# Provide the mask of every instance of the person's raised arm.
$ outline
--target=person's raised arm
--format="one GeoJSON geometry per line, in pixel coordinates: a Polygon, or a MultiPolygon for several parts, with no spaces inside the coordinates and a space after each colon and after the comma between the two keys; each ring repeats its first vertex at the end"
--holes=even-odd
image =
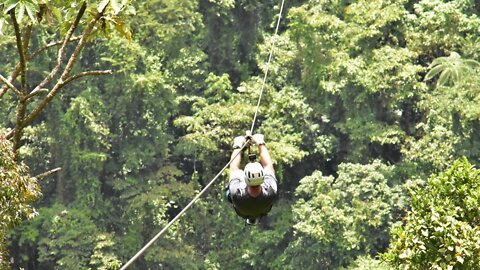
{"type": "Polygon", "coordinates": [[[233,149],[234,149],[231,156],[230,170],[230,174],[232,175],[236,172],[240,170],[241,158],[241,153],[238,152],[240,152],[242,147],[245,143],[245,137],[241,136],[239,136],[234,139],[233,149]]]}
{"type": "Polygon", "coordinates": [[[273,162],[271,158],[268,150],[265,144],[264,135],[262,134],[256,134],[252,136],[252,138],[254,142],[258,147],[259,156],[261,161],[261,163],[265,171],[273,175],[275,175],[274,167],[273,166],[273,162]]]}

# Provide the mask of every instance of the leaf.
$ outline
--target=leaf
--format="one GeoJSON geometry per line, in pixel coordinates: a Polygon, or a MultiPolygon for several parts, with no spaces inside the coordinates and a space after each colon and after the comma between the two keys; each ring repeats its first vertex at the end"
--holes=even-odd
{"type": "Polygon", "coordinates": [[[440,76],[437,82],[437,85],[442,86],[446,85],[449,81],[451,79],[451,75],[452,71],[450,69],[446,69],[440,76]]]}
{"type": "Polygon", "coordinates": [[[480,63],[475,60],[471,59],[468,59],[464,61],[465,65],[466,65],[471,68],[476,68],[480,67],[480,63]]]}
{"type": "Polygon", "coordinates": [[[4,18],[0,18],[0,36],[4,35],[3,34],[2,30],[3,28],[4,22],[5,24],[5,19],[4,18]]]}
{"type": "Polygon", "coordinates": [[[456,59],[460,59],[461,57],[457,52],[453,51],[452,51],[449,57],[449,58],[456,59]]]}
{"type": "Polygon", "coordinates": [[[445,67],[442,65],[437,65],[429,71],[426,75],[424,80],[426,81],[431,79],[444,70],[445,67]]]}
{"type": "Polygon", "coordinates": [[[104,11],[107,5],[109,4],[110,0],[102,0],[104,1],[100,2],[99,7],[98,5],[97,11],[100,12],[104,11]]]}
{"type": "Polygon", "coordinates": [[[36,21],[36,19],[35,15],[37,11],[38,11],[37,6],[34,2],[30,1],[25,1],[25,9],[27,12],[27,14],[33,23],[37,22],[36,21]]]}
{"type": "Polygon", "coordinates": [[[429,64],[429,68],[432,68],[437,65],[444,65],[448,63],[447,59],[445,58],[447,57],[441,57],[434,59],[430,65],[429,64]]]}
{"type": "Polygon", "coordinates": [[[127,7],[126,5],[125,14],[128,15],[136,15],[136,11],[134,6],[132,5],[128,5],[127,7]]]}
{"type": "Polygon", "coordinates": [[[131,41],[132,39],[132,34],[130,30],[126,24],[125,24],[123,20],[116,20],[114,26],[115,24],[115,29],[126,38],[131,41]]]}
{"type": "Polygon", "coordinates": [[[462,70],[459,68],[455,68],[460,65],[458,65],[454,63],[453,67],[450,69],[452,74],[452,78],[451,79],[453,83],[457,82],[459,81],[461,76],[460,71],[462,70]]]}
{"type": "Polygon", "coordinates": [[[25,7],[23,3],[21,2],[19,2],[15,10],[15,14],[16,16],[17,22],[21,22],[23,18],[25,11],[25,7]]]}
{"type": "Polygon", "coordinates": [[[10,0],[5,3],[4,2],[4,6],[5,8],[4,13],[8,13],[8,12],[16,7],[18,3],[16,0],[10,0]]]}
{"type": "Polygon", "coordinates": [[[119,0],[111,0],[111,4],[115,15],[117,15],[120,11],[122,8],[122,4],[117,1],[119,0]]]}

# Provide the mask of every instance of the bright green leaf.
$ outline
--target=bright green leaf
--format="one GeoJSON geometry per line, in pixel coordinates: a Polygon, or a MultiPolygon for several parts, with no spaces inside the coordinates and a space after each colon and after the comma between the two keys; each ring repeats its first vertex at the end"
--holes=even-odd
{"type": "Polygon", "coordinates": [[[120,11],[122,7],[122,4],[117,0],[111,0],[111,5],[113,9],[114,14],[118,14],[120,11]]]}
{"type": "Polygon", "coordinates": [[[13,9],[17,6],[19,2],[16,0],[9,0],[4,3],[4,13],[8,13],[9,11],[13,9]]]}
{"type": "Polygon", "coordinates": [[[4,35],[3,34],[3,30],[2,32],[4,24],[5,23],[5,19],[4,18],[0,18],[0,36],[4,35]]]}
{"type": "Polygon", "coordinates": [[[20,23],[23,19],[23,17],[25,13],[25,7],[23,3],[24,2],[19,2],[15,9],[16,20],[20,23]]]}
{"type": "Polygon", "coordinates": [[[451,78],[452,70],[450,69],[445,69],[441,74],[437,82],[438,87],[439,86],[443,86],[448,84],[451,78]]]}
{"type": "Polygon", "coordinates": [[[98,7],[97,10],[98,12],[102,12],[106,7],[109,4],[110,0],[102,0],[102,2],[100,2],[98,7]]]}
{"type": "Polygon", "coordinates": [[[25,3],[25,7],[27,14],[32,22],[34,23],[36,22],[36,18],[35,15],[38,10],[37,9],[37,5],[31,1],[26,1],[25,3]]]}
{"type": "Polygon", "coordinates": [[[426,81],[431,79],[441,72],[445,69],[445,67],[441,65],[438,65],[434,67],[426,74],[425,79],[426,81]]]}
{"type": "Polygon", "coordinates": [[[472,59],[468,59],[464,61],[466,65],[470,68],[476,68],[480,67],[480,63],[479,62],[472,59]]]}

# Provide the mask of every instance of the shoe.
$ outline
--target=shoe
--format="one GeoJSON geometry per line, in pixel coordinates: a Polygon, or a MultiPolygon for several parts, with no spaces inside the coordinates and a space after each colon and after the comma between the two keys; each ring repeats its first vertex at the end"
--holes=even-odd
{"type": "Polygon", "coordinates": [[[246,222],[247,225],[256,225],[257,221],[256,219],[252,218],[246,218],[245,222],[246,222]]]}

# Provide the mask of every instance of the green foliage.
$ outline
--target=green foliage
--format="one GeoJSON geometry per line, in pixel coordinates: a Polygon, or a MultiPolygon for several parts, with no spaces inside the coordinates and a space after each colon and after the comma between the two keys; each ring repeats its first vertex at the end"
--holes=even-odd
{"type": "Polygon", "coordinates": [[[293,207],[295,236],[287,250],[288,254],[287,261],[291,269],[316,269],[320,266],[324,269],[334,269],[348,266],[359,256],[366,254],[375,254],[383,251],[388,244],[389,239],[387,229],[395,220],[406,203],[400,186],[394,186],[395,179],[391,179],[392,175],[392,168],[376,161],[368,165],[350,164],[340,164],[338,172],[338,178],[324,176],[318,171],[302,179],[296,190],[298,199],[293,207]],[[306,260],[307,256],[316,260],[306,260]]]}
{"type": "MultiPolygon", "coordinates": [[[[241,245],[237,247],[238,251],[237,258],[231,258],[235,263],[230,265],[224,262],[221,264],[237,269],[286,269],[284,258],[284,251],[288,244],[291,235],[292,213],[289,211],[291,207],[291,202],[287,200],[278,200],[267,217],[262,218],[257,228],[251,228],[248,234],[248,239],[243,240],[239,239],[241,245]]],[[[242,231],[240,231],[240,237],[242,237],[242,231]]]]}
{"type": "MultiPolygon", "coordinates": [[[[19,155],[35,175],[58,166],[62,171],[41,181],[44,198],[38,204],[40,216],[9,234],[14,269],[115,269],[134,254],[180,211],[228,160],[233,137],[244,134],[251,124],[272,42],[277,42],[254,131],[265,134],[280,183],[280,199],[258,227],[248,228],[225,201],[222,185],[228,180],[227,174],[154,244],[131,267],[141,269],[386,269],[393,267],[378,260],[377,254],[384,251],[389,242],[388,230],[407,206],[401,190],[405,179],[415,179],[449,167],[462,154],[472,161],[480,158],[480,78],[475,67],[480,55],[478,2],[469,0],[354,0],[289,1],[285,7],[279,37],[272,36],[279,1],[210,0],[90,1],[74,36],[78,36],[100,9],[106,8],[72,70],[72,75],[89,70],[113,70],[113,75],[77,80],[63,89],[23,133],[19,155]],[[363,166],[368,160],[379,160],[363,166]]],[[[60,41],[70,26],[83,1],[0,0],[0,74],[8,78],[19,59],[11,16],[6,9],[15,10],[23,35],[32,27],[27,56],[53,42],[60,41]]],[[[43,79],[57,59],[56,45],[29,59],[27,66],[27,92],[43,79]]],[[[0,132],[7,133],[15,126],[19,97],[9,90],[0,99],[0,132]]],[[[26,111],[33,109],[46,94],[41,93],[31,98],[26,111]]],[[[67,58],[74,49],[73,40],[65,49],[67,58]]]]}
{"type": "MultiPolygon", "coordinates": [[[[472,60],[459,59],[454,66],[473,66],[479,50],[472,50],[478,43],[477,31],[480,21],[475,12],[475,6],[472,1],[321,1],[311,2],[291,9],[289,13],[289,27],[283,36],[290,42],[281,42],[281,46],[293,47],[280,61],[285,69],[291,70],[289,83],[299,84],[309,104],[313,108],[316,122],[321,124],[314,143],[319,151],[326,154],[326,158],[359,162],[367,157],[383,159],[394,163],[405,158],[409,162],[421,162],[417,169],[427,171],[449,162],[441,161],[443,155],[458,157],[455,153],[473,158],[477,156],[477,141],[470,131],[476,130],[477,119],[465,119],[479,110],[474,106],[478,90],[478,76],[473,67],[463,76],[462,83],[448,89],[444,87],[435,91],[429,91],[430,80],[422,81],[422,76],[431,60],[454,50],[472,60]],[[434,130],[445,129],[454,141],[438,140],[434,130]],[[432,145],[439,145],[437,152],[432,145]],[[438,121],[440,117],[448,121],[438,121]]],[[[443,68],[437,67],[434,72],[446,70],[446,58],[441,58],[434,63],[444,62],[443,68]]],[[[426,78],[430,79],[435,73],[429,73],[426,78]]]]}
{"type": "MultiPolygon", "coordinates": [[[[112,234],[100,231],[90,216],[91,210],[87,208],[83,209],[70,209],[57,203],[50,208],[41,208],[39,217],[32,220],[30,224],[19,226],[19,243],[26,246],[37,246],[37,250],[38,254],[34,264],[37,269],[118,269],[121,263],[116,255],[114,255],[115,247],[112,234]]],[[[28,253],[22,255],[22,260],[16,264],[20,265],[27,264],[31,259],[28,253]]]]}
{"type": "Polygon", "coordinates": [[[432,126],[423,124],[418,124],[418,130],[424,131],[426,135],[416,141],[414,138],[407,139],[403,151],[406,157],[406,160],[425,168],[434,169],[432,168],[445,169],[455,158],[455,145],[458,143],[459,139],[454,133],[441,125],[432,126]]]}
{"type": "MultiPolygon", "coordinates": [[[[221,168],[220,166],[213,167],[212,156],[217,156],[216,160],[225,155],[217,150],[231,148],[232,139],[236,136],[245,134],[245,130],[249,129],[255,112],[261,82],[256,79],[246,82],[238,87],[237,91],[232,91],[232,87],[227,75],[219,76],[212,74],[206,80],[207,88],[205,92],[205,97],[180,97],[180,102],[190,102],[193,116],[179,116],[173,124],[186,130],[187,134],[181,138],[177,148],[178,153],[184,155],[192,155],[207,168],[221,168]],[[232,113],[236,115],[235,119],[231,117],[232,113]]],[[[256,121],[255,132],[264,133],[268,140],[270,153],[276,165],[292,164],[307,154],[300,148],[305,124],[309,124],[311,110],[297,88],[287,87],[277,92],[270,88],[266,89],[263,97],[264,101],[259,110],[265,113],[256,121]]],[[[214,174],[207,169],[208,173],[214,174]]]]}
{"type": "Polygon", "coordinates": [[[475,28],[479,26],[480,22],[474,1],[466,0],[453,1],[437,0],[423,0],[414,2],[412,12],[406,18],[406,22],[409,30],[406,32],[405,37],[408,47],[422,55],[430,55],[430,59],[435,58],[440,55],[452,50],[460,53],[474,42],[477,37],[475,28]]]}
{"type": "Polygon", "coordinates": [[[476,61],[467,57],[478,57],[478,53],[472,52],[468,47],[471,42],[476,39],[476,30],[480,25],[480,19],[477,15],[469,16],[475,7],[472,1],[419,1],[414,7],[414,13],[408,17],[409,30],[405,36],[410,48],[424,55],[420,60],[427,61],[431,68],[424,79],[428,80],[439,74],[435,89],[431,91],[420,92],[421,99],[416,103],[419,109],[425,111],[424,116],[425,121],[416,125],[415,136],[407,139],[402,151],[404,152],[407,159],[419,162],[418,168],[435,168],[442,171],[452,164],[453,160],[463,155],[471,159],[477,159],[479,152],[477,147],[478,140],[474,133],[478,132],[478,112],[476,104],[478,99],[479,75],[475,71],[476,61]],[[437,57],[449,53],[450,57],[437,57]],[[466,55],[466,59],[460,58],[460,55],[466,55]]]}
{"type": "Polygon", "coordinates": [[[422,168],[432,167],[441,170],[445,169],[452,164],[453,160],[463,155],[470,159],[475,159],[479,156],[478,139],[474,134],[478,131],[478,127],[480,112],[477,105],[479,98],[480,77],[475,70],[477,61],[461,59],[459,55],[453,52],[449,58],[441,57],[434,60],[430,66],[434,66],[426,76],[426,80],[440,73],[435,89],[417,104],[426,111],[426,123],[419,123],[416,127],[418,134],[424,134],[420,139],[409,138],[405,142],[403,150],[407,159],[420,163],[422,168]]]}
{"type": "MultiPolygon", "coordinates": [[[[146,243],[143,239],[147,240],[157,233],[195,196],[199,187],[196,182],[183,182],[176,180],[182,178],[183,172],[171,164],[161,164],[160,168],[154,173],[145,175],[139,184],[137,180],[140,176],[135,177],[131,176],[124,180],[115,182],[113,187],[120,195],[119,201],[124,205],[122,211],[126,219],[116,220],[115,224],[122,224],[126,234],[119,236],[121,254],[128,257],[137,252],[146,243]]],[[[185,216],[181,222],[174,224],[164,236],[145,253],[145,257],[137,265],[145,267],[149,265],[163,265],[168,268],[177,267],[184,269],[191,269],[202,260],[198,256],[191,241],[193,230],[189,217],[185,216]]],[[[202,223],[201,219],[196,221],[202,223]]]]}
{"type": "Polygon", "coordinates": [[[480,193],[479,183],[480,177],[480,171],[472,166],[467,159],[463,158],[454,162],[453,166],[446,171],[430,177],[425,186],[418,186],[410,189],[411,203],[411,209],[405,218],[403,223],[392,228],[392,241],[389,251],[383,255],[384,259],[397,266],[401,266],[405,269],[476,269],[480,263],[479,255],[480,249],[479,211],[480,193]]]}
{"type": "MultiPolygon", "coordinates": [[[[88,9],[87,16],[81,19],[85,22],[91,20],[97,12],[105,11],[102,23],[102,29],[104,34],[116,32],[131,40],[131,33],[127,23],[125,21],[123,16],[128,15],[135,15],[135,10],[129,0],[80,1],[75,0],[65,1],[49,1],[27,0],[4,0],[0,2],[0,12],[6,15],[12,11],[14,11],[16,19],[20,25],[41,25],[45,23],[50,25],[55,25],[55,28],[50,27],[50,30],[59,30],[64,34],[70,26],[74,19],[78,10],[76,9],[86,2],[88,9]]],[[[14,24],[9,18],[3,15],[0,19],[0,35],[3,35],[2,26],[10,26],[14,24]]],[[[8,34],[13,29],[6,29],[8,34]]]]}
{"type": "Polygon", "coordinates": [[[9,1],[4,1],[3,5],[4,5],[3,11],[6,13],[10,12],[11,10],[15,10],[15,14],[17,19],[21,22],[25,14],[27,14],[32,23],[36,21],[35,14],[38,10],[38,3],[37,1],[29,0],[23,0],[19,1],[13,0],[7,0],[9,1]]]}
{"type": "Polygon", "coordinates": [[[405,127],[400,126],[403,110],[410,110],[402,105],[415,98],[414,90],[426,88],[418,80],[418,73],[424,69],[414,61],[419,55],[403,46],[402,24],[407,13],[401,1],[357,1],[350,5],[341,1],[325,1],[317,4],[307,4],[291,10],[289,17],[291,21],[289,31],[292,41],[297,44],[297,61],[300,61],[302,87],[304,94],[316,113],[316,120],[322,124],[318,138],[319,150],[325,145],[335,152],[330,155],[356,162],[363,160],[365,156],[395,160],[398,153],[395,149],[399,147],[406,136],[405,127]],[[325,138],[337,137],[329,142],[322,143],[325,138]]]}
{"type": "Polygon", "coordinates": [[[373,270],[371,269],[380,270],[393,270],[393,268],[388,264],[380,260],[372,258],[369,256],[362,256],[357,258],[353,264],[346,268],[344,269],[353,270],[373,270]]]}
{"type": "Polygon", "coordinates": [[[92,267],[92,269],[104,270],[115,269],[119,269],[122,263],[116,256],[112,251],[112,247],[116,244],[111,240],[112,236],[108,234],[98,234],[96,241],[97,241],[92,256],[91,254],[90,264],[92,267]]]}
{"type": "Polygon", "coordinates": [[[440,74],[437,83],[437,87],[442,86],[449,86],[457,84],[462,81],[465,81],[465,77],[470,76],[475,76],[473,72],[475,69],[480,67],[480,63],[474,60],[470,59],[465,60],[461,58],[459,54],[455,52],[451,52],[450,57],[440,57],[436,59],[432,62],[428,68],[430,69],[426,75],[424,80],[429,80],[436,76],[436,75],[440,74]]]}
{"type": "Polygon", "coordinates": [[[11,143],[0,136],[0,268],[7,267],[8,261],[8,254],[6,250],[5,236],[8,229],[19,224],[25,218],[30,219],[38,214],[31,204],[41,195],[37,181],[37,179],[30,176],[28,167],[21,162],[17,163],[13,151],[11,143]]]}

